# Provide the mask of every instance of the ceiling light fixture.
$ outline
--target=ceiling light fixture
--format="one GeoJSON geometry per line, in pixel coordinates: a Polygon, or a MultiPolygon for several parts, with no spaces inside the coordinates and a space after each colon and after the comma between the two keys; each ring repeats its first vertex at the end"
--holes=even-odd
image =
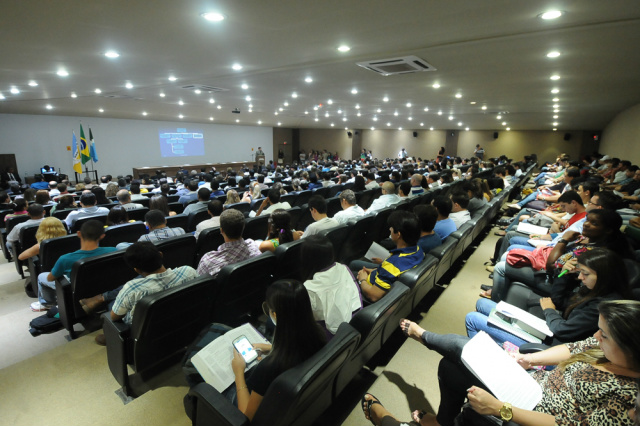
{"type": "Polygon", "coordinates": [[[461,126],[464,124],[461,122],[456,123],[459,125],[457,126],[461,126]]]}
{"type": "Polygon", "coordinates": [[[553,94],[555,94],[559,93],[559,89],[557,88],[555,88],[551,90],[552,95],[553,94]]]}
{"type": "Polygon", "coordinates": [[[454,119],[454,117],[453,116],[449,116],[448,118],[450,121],[454,119]]]}
{"type": "Polygon", "coordinates": [[[471,101],[470,104],[472,105],[474,105],[478,102],[474,101],[471,101]]]}
{"type": "Polygon", "coordinates": [[[430,127],[430,131],[433,131],[434,129],[434,127],[430,127]]]}
{"type": "Polygon", "coordinates": [[[117,58],[121,55],[116,51],[111,50],[104,53],[104,55],[108,58],[113,59],[117,58]]]}
{"type": "Polygon", "coordinates": [[[556,19],[563,15],[563,12],[558,10],[551,10],[538,15],[541,19],[546,20],[551,20],[556,19]]]}
{"type": "Polygon", "coordinates": [[[482,110],[486,110],[487,108],[486,104],[485,106],[484,104],[481,108],[482,110]]]}
{"type": "Polygon", "coordinates": [[[64,69],[60,69],[57,71],[57,75],[61,77],[65,77],[69,76],[69,72],[64,69]]]}
{"type": "Polygon", "coordinates": [[[437,89],[441,87],[440,84],[436,83],[431,86],[435,89],[437,89]]]}
{"type": "Polygon", "coordinates": [[[559,102],[559,98],[556,97],[551,100],[554,102],[559,102]]]}
{"type": "Polygon", "coordinates": [[[420,125],[422,128],[424,125],[424,123],[421,122],[420,125]]]}
{"type": "Polygon", "coordinates": [[[548,55],[545,55],[549,58],[556,58],[560,56],[560,52],[556,51],[552,51],[546,54],[548,55]]]}
{"type": "Polygon", "coordinates": [[[183,104],[185,103],[181,100],[177,103],[181,106],[185,105],[183,104]]]}
{"type": "Polygon", "coordinates": [[[409,102],[409,103],[406,104],[406,107],[409,108],[413,105],[409,102]]]}
{"type": "Polygon", "coordinates": [[[72,92],[70,96],[72,97],[70,98],[77,98],[77,94],[74,92],[72,92]]]}
{"type": "Polygon", "coordinates": [[[219,22],[224,20],[226,16],[218,12],[206,12],[199,15],[202,17],[206,20],[212,22],[219,22]]]}
{"type": "Polygon", "coordinates": [[[210,98],[209,101],[209,103],[214,104],[215,102],[214,98],[210,98]]]}
{"type": "Polygon", "coordinates": [[[12,87],[10,90],[11,93],[14,94],[18,94],[20,93],[19,89],[15,88],[17,87],[12,87]]]}
{"type": "Polygon", "coordinates": [[[49,110],[53,109],[53,106],[49,104],[47,104],[46,107],[47,110],[49,110]]]}
{"type": "Polygon", "coordinates": [[[462,94],[460,93],[456,93],[455,96],[457,98],[461,98],[462,96],[462,94]]]}
{"type": "Polygon", "coordinates": [[[237,63],[236,63],[232,65],[232,69],[237,71],[242,70],[243,66],[237,63]]]}
{"type": "Polygon", "coordinates": [[[262,122],[260,119],[257,123],[259,124],[257,125],[261,125],[262,123],[262,122]]]}
{"type": "Polygon", "coordinates": [[[330,123],[330,126],[333,127],[334,127],[334,123],[330,123]]]}
{"type": "Polygon", "coordinates": [[[358,90],[354,88],[354,89],[351,90],[351,94],[355,94],[354,95],[358,93],[358,90]]]}
{"type": "Polygon", "coordinates": [[[505,126],[506,126],[507,123],[506,122],[502,122],[502,125],[505,126]]]}
{"type": "Polygon", "coordinates": [[[502,116],[501,115],[497,115],[496,118],[497,120],[498,118],[498,120],[502,118],[502,116]]]}
{"type": "Polygon", "coordinates": [[[506,130],[509,131],[511,130],[510,127],[507,127],[506,130]]]}
{"type": "Polygon", "coordinates": [[[289,106],[289,104],[286,100],[284,103],[285,108],[287,106],[289,106]]]}
{"type": "Polygon", "coordinates": [[[377,111],[377,113],[381,113],[383,111],[379,108],[375,111],[377,111]]]}
{"type": "Polygon", "coordinates": [[[181,113],[179,116],[180,119],[183,119],[184,117],[181,113]]]}
{"type": "Polygon", "coordinates": [[[341,114],[342,112],[341,108],[340,110],[339,108],[337,111],[338,114],[341,114]]]}
{"type": "Polygon", "coordinates": [[[36,81],[32,80],[30,81],[29,81],[28,85],[32,87],[37,87],[38,85],[38,83],[36,81]]]}
{"type": "Polygon", "coordinates": [[[178,79],[174,76],[172,75],[168,77],[168,80],[173,82],[177,80],[178,79]]]}
{"type": "MultiPolygon", "coordinates": [[[[279,122],[277,124],[278,126],[282,126],[280,125],[283,123],[279,122]]],[[[316,120],[317,122],[317,119],[316,120]]]]}
{"type": "Polygon", "coordinates": [[[251,96],[246,96],[245,99],[248,103],[249,102],[251,101],[251,96]]]}
{"type": "Polygon", "coordinates": [[[439,112],[436,114],[441,115],[443,114],[442,111],[437,111],[439,112]]]}
{"type": "Polygon", "coordinates": [[[100,108],[99,111],[101,113],[105,112],[104,111],[104,109],[100,108]]]}
{"type": "Polygon", "coordinates": [[[209,117],[209,120],[212,121],[214,120],[214,117],[209,117]]]}
{"type": "Polygon", "coordinates": [[[553,115],[553,119],[556,119],[560,116],[557,115],[553,115]]]}
{"type": "Polygon", "coordinates": [[[246,90],[250,87],[246,84],[242,84],[241,87],[242,89],[246,90]]]}
{"type": "Polygon", "coordinates": [[[553,126],[557,126],[558,124],[558,122],[554,122],[553,125],[553,126]]]}
{"type": "Polygon", "coordinates": [[[556,74],[557,75],[554,75],[550,76],[550,79],[555,81],[560,79],[561,78],[560,76],[556,74]]]}
{"type": "Polygon", "coordinates": [[[126,88],[128,89],[132,89],[133,87],[132,83],[131,82],[127,82],[125,85],[126,88]]]}
{"type": "Polygon", "coordinates": [[[313,81],[314,80],[310,77],[306,77],[305,80],[306,83],[312,83],[313,81]]]}
{"type": "Polygon", "coordinates": [[[162,92],[158,95],[163,98],[166,96],[165,93],[162,92]]]}
{"type": "Polygon", "coordinates": [[[143,111],[142,114],[143,116],[147,116],[148,115],[146,111],[143,111]]]}
{"type": "Polygon", "coordinates": [[[241,121],[238,119],[235,120],[237,124],[238,123],[241,121]]]}
{"type": "Polygon", "coordinates": [[[102,93],[101,89],[97,88],[93,91],[97,94],[101,94],[102,93]]]}
{"type": "Polygon", "coordinates": [[[383,102],[388,102],[389,100],[389,99],[386,95],[383,99],[383,102]]]}
{"type": "Polygon", "coordinates": [[[291,96],[291,97],[295,99],[296,97],[297,99],[298,95],[296,92],[293,92],[291,96]]]}
{"type": "Polygon", "coordinates": [[[341,52],[347,52],[351,50],[351,48],[349,46],[345,45],[339,45],[341,46],[337,47],[337,50],[341,52]]]}
{"type": "Polygon", "coordinates": [[[327,103],[330,105],[334,104],[333,103],[333,100],[332,99],[328,99],[327,103]]]}
{"type": "Polygon", "coordinates": [[[217,109],[221,109],[222,108],[221,105],[217,105],[217,109]]]}
{"type": "Polygon", "coordinates": [[[465,130],[468,131],[471,129],[468,127],[466,127],[465,130]]]}
{"type": "Polygon", "coordinates": [[[425,112],[428,112],[429,110],[428,106],[427,108],[426,106],[424,109],[425,112]]]}

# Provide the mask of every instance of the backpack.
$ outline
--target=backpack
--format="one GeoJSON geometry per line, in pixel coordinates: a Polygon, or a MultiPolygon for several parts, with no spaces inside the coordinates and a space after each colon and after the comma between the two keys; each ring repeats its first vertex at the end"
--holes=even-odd
{"type": "Polygon", "coordinates": [[[49,334],[61,330],[63,327],[62,323],[59,317],[58,307],[56,306],[47,311],[44,315],[42,315],[32,320],[29,325],[30,327],[29,331],[31,335],[35,337],[44,334],[49,334]]]}

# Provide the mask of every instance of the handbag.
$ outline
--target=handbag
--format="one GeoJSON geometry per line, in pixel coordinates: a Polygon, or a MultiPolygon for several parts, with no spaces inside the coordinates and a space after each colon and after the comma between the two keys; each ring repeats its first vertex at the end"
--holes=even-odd
{"type": "Polygon", "coordinates": [[[524,249],[513,249],[508,252],[506,259],[507,264],[519,268],[529,266],[538,271],[546,269],[546,262],[549,255],[553,248],[551,247],[544,246],[542,247],[538,247],[532,251],[524,249]]]}

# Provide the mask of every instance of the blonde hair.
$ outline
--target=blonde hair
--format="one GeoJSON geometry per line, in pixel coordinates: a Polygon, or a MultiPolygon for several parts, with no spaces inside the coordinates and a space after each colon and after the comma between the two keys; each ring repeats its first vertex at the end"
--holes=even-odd
{"type": "Polygon", "coordinates": [[[105,191],[105,196],[108,197],[116,196],[118,191],[119,191],[119,186],[115,183],[112,182],[108,184],[105,191]]]}
{"type": "Polygon", "coordinates": [[[44,240],[48,239],[55,238],[62,236],[67,235],[67,231],[60,220],[54,217],[47,217],[41,222],[36,233],[36,239],[39,244],[44,240]]]}
{"type": "Polygon", "coordinates": [[[225,203],[223,204],[225,205],[238,203],[241,201],[237,192],[238,191],[233,190],[229,190],[227,193],[227,198],[225,203]]]}
{"type": "Polygon", "coordinates": [[[81,191],[85,189],[85,184],[83,183],[77,183],[75,187],[75,191],[78,192],[76,191],[81,191]]]}

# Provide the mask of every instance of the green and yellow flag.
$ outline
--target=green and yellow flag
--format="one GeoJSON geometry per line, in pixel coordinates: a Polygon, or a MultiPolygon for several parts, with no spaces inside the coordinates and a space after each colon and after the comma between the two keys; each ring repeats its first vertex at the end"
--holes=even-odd
{"type": "Polygon", "coordinates": [[[89,161],[91,160],[89,145],[87,143],[82,126],[81,124],[80,126],[80,146],[81,160],[83,165],[89,161]]]}

